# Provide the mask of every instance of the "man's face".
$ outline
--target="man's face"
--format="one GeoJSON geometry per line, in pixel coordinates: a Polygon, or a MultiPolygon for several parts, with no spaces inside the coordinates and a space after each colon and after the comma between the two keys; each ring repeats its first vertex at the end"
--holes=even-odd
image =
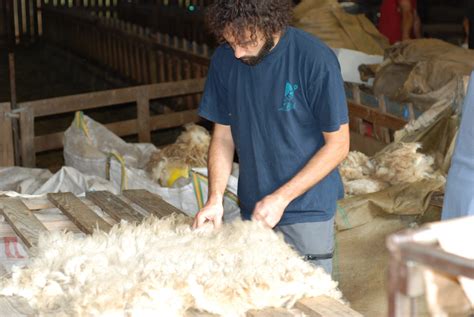
{"type": "Polygon", "coordinates": [[[256,32],[256,38],[254,39],[251,38],[251,33],[248,29],[240,41],[235,38],[234,37],[228,28],[224,32],[224,37],[227,42],[232,48],[234,52],[235,57],[244,63],[251,66],[257,65],[270,51],[274,47],[274,42],[273,38],[268,39],[259,31],[256,32]]]}

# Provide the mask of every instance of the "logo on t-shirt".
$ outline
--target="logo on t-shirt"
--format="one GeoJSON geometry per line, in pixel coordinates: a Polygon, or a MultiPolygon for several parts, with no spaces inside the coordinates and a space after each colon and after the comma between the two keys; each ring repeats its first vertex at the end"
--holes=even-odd
{"type": "Polygon", "coordinates": [[[290,82],[286,82],[285,90],[285,94],[282,106],[277,110],[282,111],[290,111],[294,109],[295,109],[296,105],[295,98],[295,93],[298,88],[298,84],[291,84],[290,82]]]}

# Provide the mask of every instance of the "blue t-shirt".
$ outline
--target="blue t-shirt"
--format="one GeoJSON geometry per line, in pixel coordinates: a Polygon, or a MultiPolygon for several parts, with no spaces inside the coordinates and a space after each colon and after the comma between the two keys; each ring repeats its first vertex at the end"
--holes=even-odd
{"type": "MultiPolygon", "coordinates": [[[[255,66],[249,66],[235,58],[232,48],[227,43],[218,47],[212,57],[204,92],[199,109],[199,115],[213,122],[231,126],[232,135],[239,158],[240,167],[238,194],[243,218],[249,219],[257,202],[283,185],[299,172],[325,143],[322,132],[333,132],[338,130],[340,125],[348,122],[348,114],[344,88],[339,65],[336,57],[329,47],[311,35],[298,29],[288,27],[278,43],[262,61],[255,66]]],[[[335,214],[337,200],[343,197],[343,187],[338,170],[335,169],[312,188],[289,204],[285,210],[279,225],[306,222],[327,221],[335,214]]]]}

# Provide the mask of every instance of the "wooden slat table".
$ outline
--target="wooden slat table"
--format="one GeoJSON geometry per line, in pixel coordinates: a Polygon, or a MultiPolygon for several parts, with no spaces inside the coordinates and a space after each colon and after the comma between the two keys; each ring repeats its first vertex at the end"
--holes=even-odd
{"type": "Polygon", "coordinates": [[[90,234],[97,228],[103,231],[107,232],[111,229],[111,225],[106,222],[79,199],[71,193],[51,193],[47,195],[49,200],[66,215],[67,215],[72,222],[79,227],[79,229],[85,233],[90,234]]]}
{"type": "Polygon", "coordinates": [[[173,213],[183,213],[180,210],[163,200],[158,196],[153,194],[146,190],[124,190],[123,195],[129,199],[134,203],[146,210],[148,212],[160,218],[169,215],[173,213]]]}
{"type": "MultiPolygon", "coordinates": [[[[141,208],[150,214],[160,218],[176,213],[183,212],[169,204],[156,195],[144,190],[126,190],[121,197],[106,191],[88,192],[85,198],[79,198],[71,193],[60,193],[48,194],[46,198],[35,198],[29,199],[5,197],[0,197],[0,211],[5,217],[8,223],[28,249],[37,245],[39,235],[48,230],[35,214],[56,207],[61,212],[81,231],[86,234],[90,234],[95,230],[99,229],[107,232],[111,229],[114,222],[126,221],[131,222],[141,222],[145,216],[136,209],[141,208]],[[103,210],[102,216],[96,212],[97,209],[103,210]],[[129,205],[128,200],[134,204],[129,205]]],[[[302,312],[310,317],[356,317],[363,316],[331,298],[324,296],[300,300],[294,307],[293,312],[302,312]]],[[[282,308],[267,308],[269,309],[249,311],[246,316],[253,317],[285,317],[293,316],[292,311],[282,308]]],[[[211,317],[216,315],[189,309],[184,316],[189,317],[211,317]]]]}
{"type": "Polygon", "coordinates": [[[93,202],[98,206],[105,212],[118,222],[122,220],[125,220],[129,222],[139,222],[143,220],[144,216],[131,207],[118,197],[107,191],[96,191],[94,192],[88,192],[86,195],[87,198],[93,202]]]}
{"type": "Polygon", "coordinates": [[[2,198],[2,210],[6,220],[24,243],[29,248],[37,245],[39,236],[42,232],[46,232],[48,231],[44,225],[37,219],[21,200],[13,198],[2,198]]]}

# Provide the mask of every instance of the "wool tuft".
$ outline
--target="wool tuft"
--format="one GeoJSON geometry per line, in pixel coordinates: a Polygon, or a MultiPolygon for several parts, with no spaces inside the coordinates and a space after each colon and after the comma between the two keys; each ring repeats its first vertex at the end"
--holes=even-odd
{"type": "Polygon", "coordinates": [[[149,162],[147,164],[147,170],[153,180],[158,182],[163,186],[170,186],[173,180],[173,174],[177,171],[183,171],[180,176],[185,176],[190,168],[197,167],[205,167],[207,164],[207,156],[211,137],[209,133],[205,128],[195,124],[191,123],[184,126],[185,130],[177,139],[175,143],[168,145],[151,155],[149,162]]]}
{"type": "Polygon", "coordinates": [[[187,309],[191,308],[225,316],[243,316],[247,310],[269,307],[290,307],[302,297],[326,295],[341,301],[342,296],[336,284],[323,269],[306,262],[284,241],[282,236],[256,222],[238,220],[215,230],[209,225],[196,230],[190,229],[191,219],[181,215],[173,215],[164,219],[148,218],[140,225],[124,223],[113,227],[109,233],[97,231],[92,235],[80,238],[69,232],[55,232],[40,236],[37,254],[25,268],[15,267],[11,277],[0,280],[0,294],[8,296],[16,295],[25,298],[40,316],[182,316],[187,309]]]}
{"type": "Polygon", "coordinates": [[[412,183],[424,179],[433,178],[434,169],[433,168],[434,161],[433,157],[417,152],[421,148],[421,144],[417,143],[397,143],[388,151],[383,153],[378,157],[375,158],[376,166],[375,176],[379,179],[383,180],[393,185],[408,183],[412,183]]]}
{"type": "Polygon", "coordinates": [[[355,151],[351,151],[346,159],[341,163],[339,168],[344,185],[346,195],[358,195],[372,193],[380,191],[392,185],[411,183],[425,179],[430,179],[436,177],[433,166],[434,160],[432,156],[426,155],[418,152],[422,145],[418,143],[403,143],[399,142],[392,145],[385,151],[372,158],[367,157],[365,154],[355,151]]]}

